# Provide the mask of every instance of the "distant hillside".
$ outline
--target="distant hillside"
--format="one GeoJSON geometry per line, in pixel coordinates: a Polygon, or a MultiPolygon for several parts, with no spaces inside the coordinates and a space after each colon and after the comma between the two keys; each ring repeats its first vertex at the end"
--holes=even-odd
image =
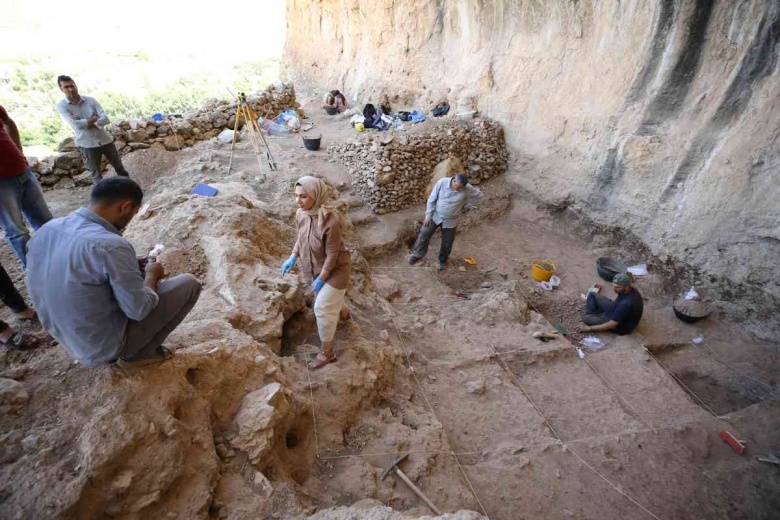
{"type": "Polygon", "coordinates": [[[74,77],[82,94],[96,97],[112,119],[124,118],[147,117],[154,113],[177,113],[200,106],[205,100],[215,97],[225,98],[228,94],[226,88],[250,91],[260,90],[277,79],[279,75],[279,61],[271,58],[249,62],[224,62],[207,64],[195,59],[154,58],[142,52],[132,55],[121,55],[105,53],[84,54],[81,62],[64,65],[55,57],[13,60],[0,63],[0,102],[18,124],[24,147],[43,145],[53,148],[72,132],[56,113],[55,105],[63,96],[56,84],[56,76],[64,73],[74,77]]]}

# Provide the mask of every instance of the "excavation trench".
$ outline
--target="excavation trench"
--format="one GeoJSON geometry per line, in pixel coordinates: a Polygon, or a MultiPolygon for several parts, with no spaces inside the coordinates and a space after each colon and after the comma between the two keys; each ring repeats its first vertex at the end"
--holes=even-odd
{"type": "MultiPolygon", "coordinates": [[[[692,280],[684,265],[651,257],[647,249],[608,228],[596,227],[569,208],[545,206],[501,176],[480,183],[486,198],[461,220],[450,264],[444,272],[435,269],[439,238],[434,236],[428,258],[411,267],[405,259],[407,245],[419,225],[423,205],[373,217],[339,165],[322,152],[308,152],[288,140],[273,143],[280,171],[263,183],[250,174],[257,165],[245,142],[240,144],[235,173],[227,176],[228,148],[208,141],[180,154],[176,169],[146,190],[155,214],[135,220],[125,235],[140,252],[160,242],[170,246],[164,261],[171,272],[196,271],[205,289],[193,313],[170,338],[179,350],[173,361],[148,370],[88,369],[74,365],[56,344],[33,353],[3,353],[1,377],[21,381],[32,397],[25,405],[12,405],[3,417],[1,513],[9,517],[301,518],[370,499],[417,517],[427,514],[424,504],[399,479],[379,477],[397,453],[408,453],[402,469],[442,511],[472,510],[495,519],[562,517],[634,518],[648,510],[660,517],[718,516],[727,504],[746,514],[743,492],[756,492],[750,513],[767,516],[776,509],[776,498],[769,490],[778,476],[764,475],[764,485],[752,482],[757,470],[750,458],[739,458],[716,437],[726,427],[750,441],[753,450],[768,449],[777,424],[777,346],[753,340],[720,313],[692,326],[675,320],[670,303],[692,280]],[[294,243],[292,186],[296,177],[315,170],[340,189],[340,199],[353,224],[346,236],[354,264],[348,299],[354,318],[335,337],[340,360],[315,372],[305,364],[319,345],[309,290],[295,274],[280,278],[279,267],[294,243]],[[648,263],[650,273],[635,283],[647,302],[642,324],[633,336],[600,335],[606,346],[578,357],[580,296],[596,280],[595,259],[614,255],[629,263],[648,263]],[[538,289],[529,272],[534,259],[554,259],[562,282],[552,293],[538,289]],[[206,178],[221,191],[216,198],[188,197],[190,186],[206,178]],[[532,336],[561,323],[572,335],[544,343],[532,336]],[[199,166],[204,157],[218,166],[206,175],[199,166]],[[706,491],[721,481],[728,484],[714,497],[706,491]]],[[[313,118],[335,140],[352,138],[336,121],[313,118]]],[[[56,207],[61,215],[80,205],[86,193],[76,189],[56,207]]],[[[1,251],[4,265],[11,264],[7,250],[1,251]]]]}

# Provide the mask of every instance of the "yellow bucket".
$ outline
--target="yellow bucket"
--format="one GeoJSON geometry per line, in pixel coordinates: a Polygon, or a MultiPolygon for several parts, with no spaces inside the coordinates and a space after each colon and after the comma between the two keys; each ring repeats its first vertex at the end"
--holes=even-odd
{"type": "Polygon", "coordinates": [[[553,260],[534,260],[531,273],[534,279],[540,282],[544,282],[549,281],[552,276],[556,271],[555,264],[553,260]]]}

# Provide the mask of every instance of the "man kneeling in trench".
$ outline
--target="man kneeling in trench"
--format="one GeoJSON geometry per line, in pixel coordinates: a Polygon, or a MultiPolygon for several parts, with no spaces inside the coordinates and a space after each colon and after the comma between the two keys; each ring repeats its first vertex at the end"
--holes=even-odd
{"type": "Polygon", "coordinates": [[[192,274],[183,274],[166,280],[162,264],[153,259],[139,259],[130,243],[120,235],[141,207],[144,193],[137,183],[126,177],[112,177],[99,182],[92,190],[90,207],[80,209],[66,217],[52,220],[42,227],[28,244],[27,286],[42,323],[72,356],[86,366],[95,367],[116,361],[120,366],[142,366],[167,360],[174,354],[161,344],[190,312],[199,298],[201,285],[192,274]]]}

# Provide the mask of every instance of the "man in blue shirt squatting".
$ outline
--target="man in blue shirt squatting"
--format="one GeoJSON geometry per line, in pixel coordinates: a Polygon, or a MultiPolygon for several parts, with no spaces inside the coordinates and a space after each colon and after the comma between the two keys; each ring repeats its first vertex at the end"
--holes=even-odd
{"type": "Polygon", "coordinates": [[[171,332],[181,323],[197,302],[201,289],[199,281],[192,274],[183,274],[166,280],[163,266],[155,258],[138,259],[132,246],[121,234],[142,205],[143,192],[138,184],[126,177],[110,177],[96,184],[92,190],[90,207],[79,209],[67,217],[51,220],[38,231],[28,245],[27,288],[43,325],[71,356],[86,366],[95,367],[114,362],[121,366],[141,366],[168,360],[174,353],[161,345],[171,332]]]}
{"type": "Polygon", "coordinates": [[[427,254],[429,242],[436,230],[440,228],[442,237],[439,255],[439,270],[444,269],[451,253],[455,238],[457,221],[463,210],[476,204],[483,195],[479,189],[469,184],[467,176],[463,173],[459,173],[451,177],[445,177],[436,182],[427,202],[427,207],[424,222],[408,259],[409,264],[413,265],[427,254]]]}
{"type": "Polygon", "coordinates": [[[57,79],[60,90],[65,94],[66,98],[56,103],[57,110],[63,120],[73,128],[75,136],[75,144],[79,147],[82,157],[91,173],[93,184],[97,184],[102,179],[101,168],[101,162],[104,155],[119,176],[129,176],[122,163],[114,142],[114,138],[103,129],[110,121],[105,111],[95,98],[80,95],[76,84],[69,76],[61,75],[57,79]]]}
{"type": "Polygon", "coordinates": [[[640,293],[631,286],[631,281],[628,275],[624,273],[619,273],[613,279],[613,287],[618,297],[613,301],[594,292],[588,294],[586,302],[586,311],[583,317],[583,321],[586,325],[579,329],[583,332],[595,332],[610,331],[619,335],[630,334],[639,325],[643,312],[643,299],[640,293]]]}

